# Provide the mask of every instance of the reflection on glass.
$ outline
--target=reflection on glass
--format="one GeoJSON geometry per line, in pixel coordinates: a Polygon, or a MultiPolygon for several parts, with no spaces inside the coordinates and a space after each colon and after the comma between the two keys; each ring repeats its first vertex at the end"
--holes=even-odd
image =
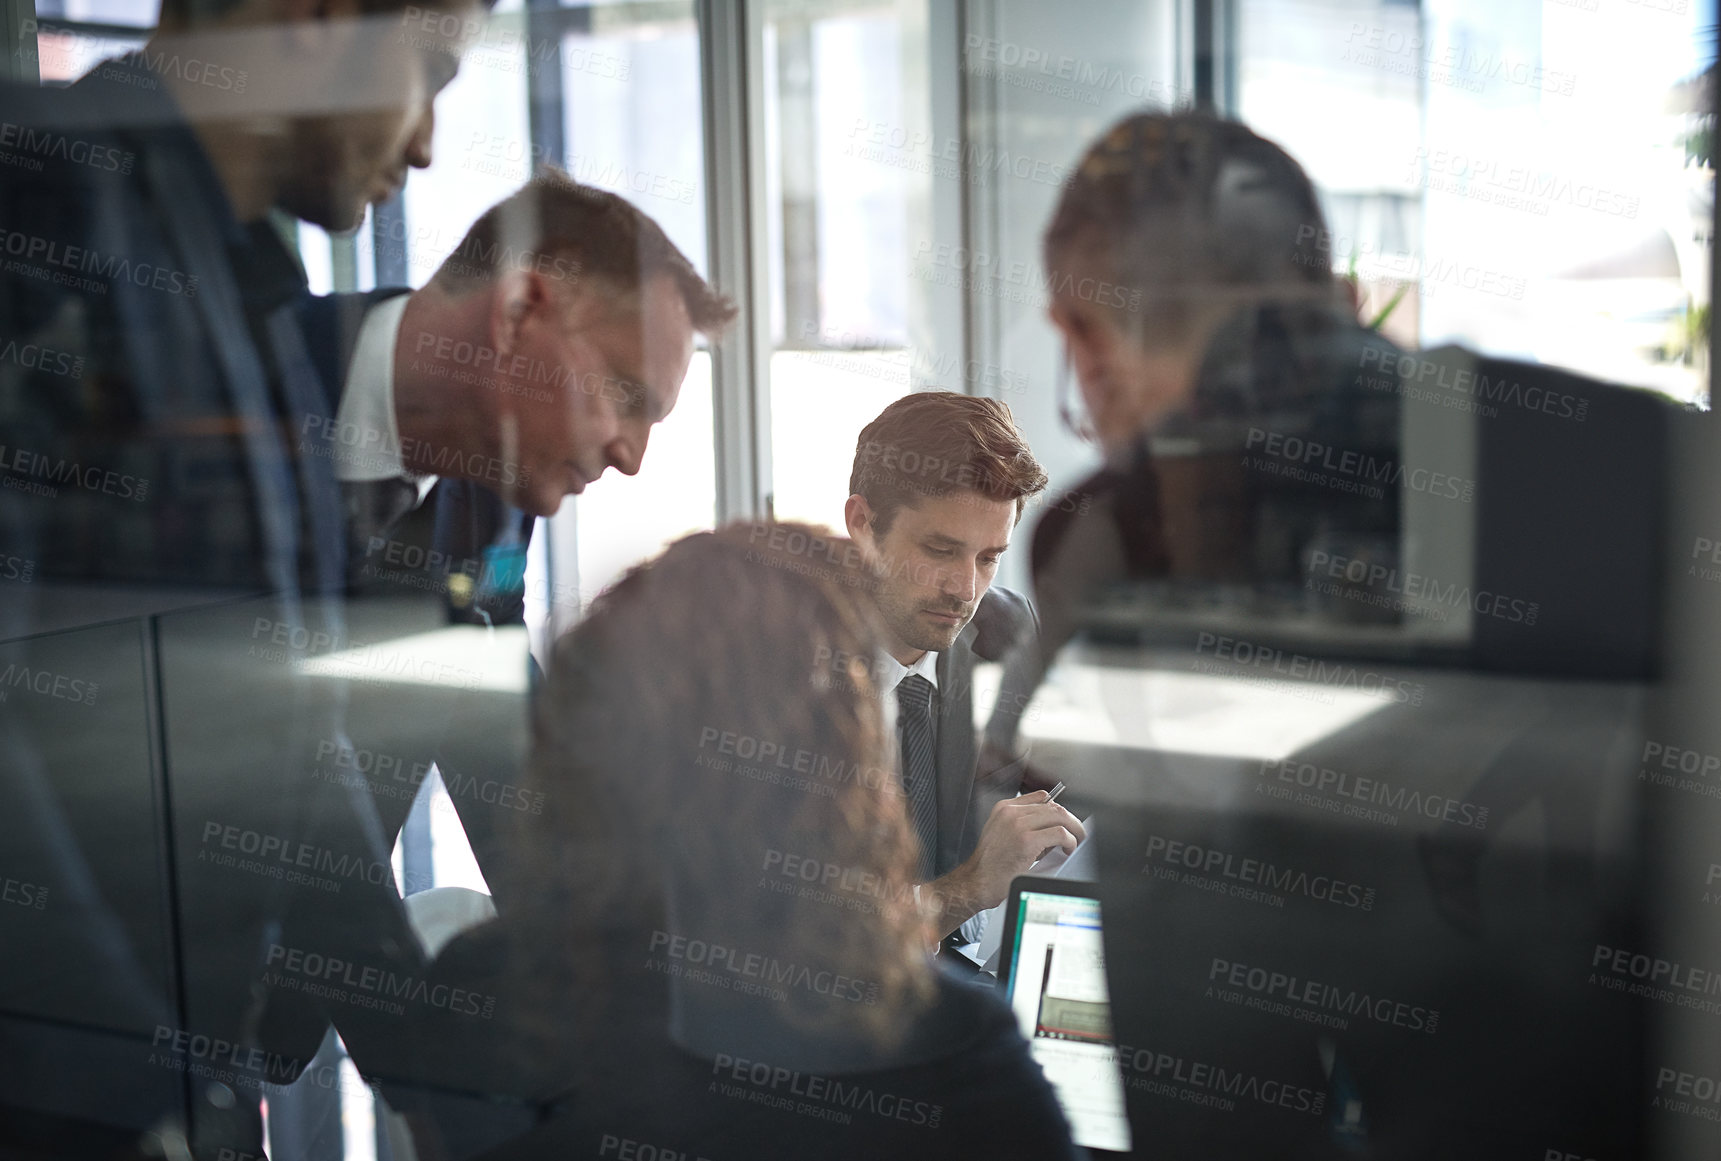
{"type": "Polygon", "coordinates": [[[1448,343],[1559,365],[1609,380],[1655,389],[1683,402],[1705,400],[1713,180],[1704,142],[1703,13],[1699,6],[1546,4],[1484,15],[1459,3],[1314,6],[1282,0],[1244,0],[1239,25],[1240,115],[1298,156],[1320,188],[1332,236],[1327,249],[1334,268],[1356,278],[1369,317],[1385,314],[1381,331],[1404,345],[1433,347],[1448,343]]]}

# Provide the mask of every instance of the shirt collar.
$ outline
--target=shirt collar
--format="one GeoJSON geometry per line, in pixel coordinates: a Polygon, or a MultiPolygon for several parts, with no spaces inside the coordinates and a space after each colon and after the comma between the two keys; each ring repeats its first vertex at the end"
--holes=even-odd
{"type": "Polygon", "coordinates": [[[927,651],[911,666],[904,666],[887,652],[881,650],[875,671],[879,677],[882,693],[887,694],[893,693],[902,680],[911,674],[922,675],[936,690],[938,686],[937,671],[938,653],[927,651]]]}
{"type": "Polygon", "coordinates": [[[415,476],[405,470],[394,398],[395,346],[409,295],[396,295],[371,308],[364,318],[353,351],[337,415],[338,430],[377,434],[374,443],[361,451],[335,457],[336,476],[343,481],[368,481],[403,478],[417,485],[420,503],[436,478],[415,476]]]}

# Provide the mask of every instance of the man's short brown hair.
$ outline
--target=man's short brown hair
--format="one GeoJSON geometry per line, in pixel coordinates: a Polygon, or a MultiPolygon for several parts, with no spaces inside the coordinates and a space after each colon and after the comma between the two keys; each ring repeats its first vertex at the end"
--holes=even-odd
{"type": "Polygon", "coordinates": [[[712,288],[651,217],[617,194],[579,183],[553,167],[544,167],[525,186],[484,213],[433,276],[433,281],[451,293],[463,293],[483,287],[507,270],[536,270],[568,283],[594,281],[622,308],[637,311],[642,283],[661,273],[674,279],[695,330],[710,336],[719,333],[737,314],[735,303],[712,288]]]}
{"type": "Polygon", "coordinates": [[[1018,521],[1028,498],[1044,489],[1048,477],[1027,446],[1008,406],[994,399],[942,391],[914,392],[892,403],[860,432],[850,482],[850,493],[864,497],[874,514],[874,534],[885,535],[899,508],[962,490],[971,490],[987,498],[1015,502],[1018,521]]]}

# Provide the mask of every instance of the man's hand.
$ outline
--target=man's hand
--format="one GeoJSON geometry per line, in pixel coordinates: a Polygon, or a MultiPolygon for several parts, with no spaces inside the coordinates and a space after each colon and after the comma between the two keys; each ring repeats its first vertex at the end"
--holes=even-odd
{"type": "Polygon", "coordinates": [[[1071,853],[1086,836],[1080,821],[1059,804],[1049,802],[1047,792],[1039,791],[998,802],[991,811],[973,854],[966,862],[922,891],[922,902],[941,939],[975,914],[1000,904],[1007,895],[1011,881],[1055,847],[1071,853]]]}

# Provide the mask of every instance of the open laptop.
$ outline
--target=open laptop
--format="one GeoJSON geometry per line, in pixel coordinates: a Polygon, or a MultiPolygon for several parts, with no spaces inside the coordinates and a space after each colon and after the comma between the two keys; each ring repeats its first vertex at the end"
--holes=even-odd
{"type": "Polygon", "coordinates": [[[1100,905],[1092,883],[1025,875],[1015,879],[1006,902],[999,985],[1035,1058],[1054,1088],[1076,1143],[1092,1151],[1127,1153],[1131,1147],[1131,1134],[1113,1038],[1101,932],[1100,905]]]}

